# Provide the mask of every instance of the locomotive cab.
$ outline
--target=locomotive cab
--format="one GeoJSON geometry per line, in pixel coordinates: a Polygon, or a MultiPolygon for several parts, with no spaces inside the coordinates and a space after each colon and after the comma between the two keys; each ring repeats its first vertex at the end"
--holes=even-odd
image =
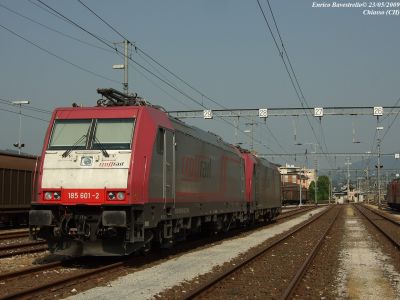
{"type": "Polygon", "coordinates": [[[129,196],[128,185],[128,176],[132,153],[132,143],[135,125],[135,118],[122,118],[86,117],[85,113],[81,113],[78,119],[62,118],[64,111],[57,113],[61,117],[54,120],[48,142],[44,151],[43,160],[40,177],[40,187],[37,200],[41,205],[41,209],[31,210],[30,215],[30,225],[43,226],[43,231],[38,235],[52,235],[52,241],[58,241],[54,244],[50,243],[50,247],[64,248],[57,243],[61,240],[65,242],[88,240],[96,241],[100,238],[117,238],[120,228],[126,227],[126,211],[118,209],[119,206],[126,204],[129,196]],[[99,209],[99,205],[104,207],[99,209]]]}
{"type": "Polygon", "coordinates": [[[38,181],[38,192],[35,196],[29,216],[31,233],[32,238],[43,238],[47,240],[51,251],[73,256],[88,255],[120,255],[132,252],[130,248],[141,247],[145,241],[143,224],[139,224],[141,202],[144,198],[141,189],[134,187],[136,181],[143,178],[146,166],[143,157],[155,138],[156,126],[148,120],[149,110],[158,110],[154,108],[133,106],[116,107],[105,107],[81,108],[59,108],[54,113],[45,139],[38,181]],[[137,134],[139,139],[135,139],[137,119],[142,116],[145,126],[141,129],[147,131],[137,134]],[[143,159],[135,158],[136,145],[138,154],[143,159]]]}

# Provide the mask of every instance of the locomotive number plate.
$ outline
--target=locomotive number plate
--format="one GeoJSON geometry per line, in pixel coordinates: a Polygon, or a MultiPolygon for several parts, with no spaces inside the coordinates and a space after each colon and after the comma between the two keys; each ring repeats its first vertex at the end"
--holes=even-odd
{"type": "Polygon", "coordinates": [[[95,189],[97,190],[64,190],[63,193],[63,197],[65,201],[72,202],[93,202],[102,201],[104,198],[104,190],[99,190],[95,189]]]}
{"type": "Polygon", "coordinates": [[[68,191],[67,196],[69,200],[76,199],[85,200],[89,200],[93,199],[98,200],[100,199],[100,193],[98,192],[94,193],[86,192],[69,192],[68,191]]]}

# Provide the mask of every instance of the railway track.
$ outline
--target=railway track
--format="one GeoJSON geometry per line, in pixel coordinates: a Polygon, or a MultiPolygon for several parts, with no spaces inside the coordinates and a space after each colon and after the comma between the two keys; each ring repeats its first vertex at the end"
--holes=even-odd
{"type": "Polygon", "coordinates": [[[295,216],[302,213],[313,210],[317,207],[315,206],[310,206],[308,207],[303,207],[295,209],[281,213],[276,219],[276,221],[285,219],[290,217],[295,216]]]}
{"type": "Polygon", "coordinates": [[[283,300],[290,299],[293,295],[295,291],[301,280],[306,273],[311,263],[321,247],[325,238],[326,237],[336,221],[339,214],[340,209],[336,209],[335,216],[332,220],[327,228],[323,233],[320,238],[315,245],[310,254],[309,254],[304,262],[298,270],[298,271],[292,279],[289,284],[282,296],[281,299],[283,300]]]}
{"type": "Polygon", "coordinates": [[[377,229],[395,246],[400,250],[400,223],[388,216],[383,213],[370,208],[364,205],[354,205],[357,210],[377,229]]]}
{"type": "Polygon", "coordinates": [[[224,281],[228,288],[225,285],[225,289],[229,289],[234,290],[238,286],[230,287],[232,281],[229,281],[229,276],[240,282],[247,282],[246,279],[236,279],[246,273],[245,268],[252,263],[259,259],[262,260],[263,255],[271,255],[272,251],[278,246],[287,242],[289,238],[308,227],[316,221],[329,214],[335,214],[328,226],[323,232],[316,243],[311,252],[307,255],[307,259],[303,263],[292,278],[282,295],[282,299],[289,299],[296,288],[303,275],[304,275],[313,258],[316,254],[324,239],[335,222],[341,208],[331,207],[316,215],[299,226],[292,229],[271,244],[265,246],[237,264],[233,264],[222,272],[216,274],[208,279],[195,289],[185,294],[182,299],[193,299],[198,297],[204,299],[211,295],[213,290],[217,290],[218,285],[224,281]]]}
{"type": "Polygon", "coordinates": [[[31,242],[17,243],[0,246],[0,258],[10,257],[11,256],[20,255],[39,252],[45,251],[47,250],[47,246],[45,241],[34,241],[36,242],[31,242]]]}
{"type": "MultiPolygon", "coordinates": [[[[52,289],[76,282],[77,282],[83,278],[88,279],[88,277],[93,276],[119,268],[125,265],[127,262],[116,262],[118,263],[108,264],[104,266],[88,270],[72,272],[74,273],[57,279],[49,280],[44,280],[45,282],[41,284],[33,286],[29,286],[25,288],[0,296],[0,299],[20,299],[23,297],[30,298],[38,293],[43,291],[52,289]]],[[[42,271],[47,270],[55,269],[61,266],[61,262],[54,262],[53,264],[49,264],[42,266],[38,266],[37,269],[27,270],[25,274],[30,274],[42,271]]],[[[20,275],[15,272],[15,274],[8,274],[8,278],[14,278],[20,275]]]]}
{"type": "MultiPolygon", "coordinates": [[[[0,299],[18,299],[22,297],[32,297],[39,294],[46,293],[47,290],[53,290],[61,289],[66,285],[70,286],[81,282],[84,277],[86,282],[90,278],[100,277],[105,273],[113,272],[114,271],[118,272],[118,269],[123,268],[126,266],[132,267],[132,261],[137,259],[137,257],[132,259],[121,261],[103,266],[99,267],[90,268],[90,270],[84,270],[80,269],[74,270],[67,276],[55,276],[55,278],[42,280],[43,284],[32,286],[19,286],[5,293],[0,293],[0,299]]],[[[60,269],[65,268],[66,262],[57,261],[52,263],[30,267],[8,273],[0,274],[0,281],[4,281],[7,286],[13,285],[9,282],[18,281],[25,276],[28,277],[32,277],[37,276],[34,274],[53,273],[57,274],[61,273],[60,269]]],[[[279,219],[282,220],[314,209],[314,207],[302,208],[282,214],[279,219]]],[[[159,255],[156,254],[153,261],[159,259],[159,255]]],[[[139,268],[141,264],[145,265],[147,263],[139,263],[139,268]]],[[[71,269],[70,264],[66,269],[71,269]]]]}
{"type": "Polygon", "coordinates": [[[0,233],[0,241],[3,240],[13,239],[20,238],[28,237],[29,235],[29,231],[27,230],[23,230],[25,231],[9,232],[0,233]]]}

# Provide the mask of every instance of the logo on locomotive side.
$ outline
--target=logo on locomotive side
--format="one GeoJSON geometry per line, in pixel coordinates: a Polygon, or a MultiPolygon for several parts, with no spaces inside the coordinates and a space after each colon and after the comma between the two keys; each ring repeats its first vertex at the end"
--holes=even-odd
{"type": "Polygon", "coordinates": [[[184,156],[182,159],[182,173],[183,177],[187,179],[192,180],[203,178],[207,178],[211,177],[211,158],[206,157],[202,156],[194,156],[196,157],[188,156],[184,156]]]}
{"type": "Polygon", "coordinates": [[[124,162],[115,162],[111,161],[113,162],[103,162],[99,163],[99,167],[104,167],[108,168],[117,167],[122,167],[124,164],[124,162]]]}

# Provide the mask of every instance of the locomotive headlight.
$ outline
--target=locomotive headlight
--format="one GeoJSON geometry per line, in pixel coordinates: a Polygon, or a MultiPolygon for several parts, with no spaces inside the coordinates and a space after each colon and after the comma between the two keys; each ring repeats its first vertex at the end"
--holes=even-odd
{"type": "Polygon", "coordinates": [[[45,198],[46,200],[50,200],[54,197],[53,196],[52,192],[45,192],[45,198]]]}
{"type": "Polygon", "coordinates": [[[61,197],[61,193],[59,192],[54,192],[54,199],[56,200],[60,200],[61,197]]]}
{"type": "Polygon", "coordinates": [[[82,156],[81,159],[80,165],[83,166],[91,166],[93,163],[93,156],[82,156]]]}
{"type": "Polygon", "coordinates": [[[120,200],[124,200],[125,198],[125,193],[123,192],[118,192],[117,195],[117,199],[120,200]]]}
{"type": "Polygon", "coordinates": [[[113,192],[109,192],[108,195],[108,199],[110,200],[114,200],[115,198],[115,193],[113,192]]]}

